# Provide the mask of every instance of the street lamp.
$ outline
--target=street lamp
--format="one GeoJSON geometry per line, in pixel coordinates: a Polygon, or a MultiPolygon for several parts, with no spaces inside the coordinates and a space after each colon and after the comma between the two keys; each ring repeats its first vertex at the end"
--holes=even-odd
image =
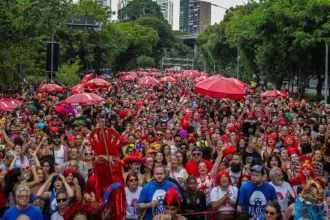
{"type": "MultiPolygon", "coordinates": [[[[239,49],[237,45],[237,77],[235,78],[239,79],[239,70],[240,58],[239,49]]],[[[221,6],[211,3],[212,7],[213,6],[217,7],[230,11],[236,18],[237,16],[231,9],[221,6]]]]}

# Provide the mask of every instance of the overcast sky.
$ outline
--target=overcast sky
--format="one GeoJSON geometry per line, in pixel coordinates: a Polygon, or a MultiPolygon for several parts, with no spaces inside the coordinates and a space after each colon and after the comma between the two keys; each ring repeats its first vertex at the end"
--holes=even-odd
{"type": "MultiPolygon", "coordinates": [[[[247,3],[247,0],[203,0],[227,8],[238,5],[243,5],[241,4],[247,3]]],[[[220,8],[213,6],[212,7],[212,15],[211,24],[218,23],[221,21],[225,13],[225,9],[220,8]]],[[[180,4],[180,0],[173,0],[174,4],[174,16],[173,20],[174,24],[174,30],[178,30],[179,28],[179,18],[180,4]]],[[[112,10],[117,11],[117,6],[118,0],[112,0],[112,10]]]]}

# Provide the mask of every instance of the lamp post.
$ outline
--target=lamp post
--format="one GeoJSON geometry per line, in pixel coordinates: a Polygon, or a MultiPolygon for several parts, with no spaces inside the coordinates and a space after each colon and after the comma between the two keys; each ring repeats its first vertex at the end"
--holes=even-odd
{"type": "MultiPolygon", "coordinates": [[[[239,79],[239,70],[240,60],[239,49],[237,45],[237,74],[236,78],[239,79]]],[[[237,16],[231,9],[221,6],[211,3],[212,7],[213,6],[217,7],[230,11],[236,18],[237,16]]]]}

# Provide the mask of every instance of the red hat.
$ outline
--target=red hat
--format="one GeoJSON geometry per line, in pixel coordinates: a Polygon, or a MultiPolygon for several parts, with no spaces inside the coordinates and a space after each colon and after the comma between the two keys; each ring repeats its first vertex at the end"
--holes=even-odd
{"type": "Polygon", "coordinates": [[[164,200],[165,201],[167,205],[172,206],[174,201],[176,201],[177,202],[179,207],[177,208],[180,209],[182,202],[183,201],[180,195],[175,187],[171,187],[167,192],[165,195],[164,200]]]}
{"type": "Polygon", "coordinates": [[[204,113],[206,111],[202,108],[201,107],[198,111],[198,113],[204,113]]]}
{"type": "Polygon", "coordinates": [[[139,157],[139,153],[137,150],[136,152],[124,158],[123,162],[126,166],[127,165],[130,163],[135,162],[144,163],[146,162],[146,158],[143,158],[139,157]]]}
{"type": "Polygon", "coordinates": [[[71,135],[67,137],[67,141],[70,141],[75,140],[75,136],[71,135]]]}
{"type": "Polygon", "coordinates": [[[229,177],[228,178],[230,186],[231,184],[231,179],[229,175],[229,172],[225,170],[221,170],[223,171],[220,171],[217,175],[215,179],[215,185],[218,186],[219,186],[220,182],[220,178],[223,176],[229,177]]]}
{"type": "Polygon", "coordinates": [[[233,146],[229,146],[225,148],[223,152],[223,157],[225,157],[231,154],[233,154],[237,151],[236,150],[233,146]]]}
{"type": "Polygon", "coordinates": [[[72,168],[68,168],[63,172],[63,176],[66,177],[70,174],[72,174],[73,178],[75,178],[76,177],[75,170],[71,169],[72,168]]]}

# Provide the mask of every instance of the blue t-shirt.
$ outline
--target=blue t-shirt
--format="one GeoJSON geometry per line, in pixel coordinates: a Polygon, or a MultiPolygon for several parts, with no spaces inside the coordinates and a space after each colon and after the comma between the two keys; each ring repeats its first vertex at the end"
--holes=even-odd
{"type": "Polygon", "coordinates": [[[41,212],[40,209],[35,207],[36,206],[30,205],[29,206],[26,210],[22,211],[18,210],[16,206],[14,206],[8,209],[4,214],[2,220],[11,220],[15,219],[19,216],[21,215],[25,215],[29,217],[30,219],[37,220],[43,220],[43,217],[41,212]]]}
{"type": "Polygon", "coordinates": [[[147,184],[143,187],[141,192],[140,195],[138,203],[148,203],[152,201],[153,200],[157,200],[159,201],[159,205],[155,208],[151,208],[147,209],[146,214],[146,220],[152,220],[153,216],[159,215],[160,214],[164,214],[164,210],[163,205],[164,197],[166,193],[170,188],[174,186],[177,190],[179,193],[177,186],[173,183],[169,181],[165,181],[164,184],[160,185],[155,184],[155,183],[156,182],[152,181],[151,182],[147,184]]]}
{"type": "Polygon", "coordinates": [[[276,192],[274,187],[267,182],[263,182],[262,186],[260,187],[255,186],[251,181],[250,181],[242,185],[240,190],[239,197],[238,205],[244,206],[243,207],[243,212],[247,212],[251,213],[254,217],[254,219],[256,219],[264,214],[265,205],[270,201],[278,200],[277,199],[277,197],[276,192]]]}

